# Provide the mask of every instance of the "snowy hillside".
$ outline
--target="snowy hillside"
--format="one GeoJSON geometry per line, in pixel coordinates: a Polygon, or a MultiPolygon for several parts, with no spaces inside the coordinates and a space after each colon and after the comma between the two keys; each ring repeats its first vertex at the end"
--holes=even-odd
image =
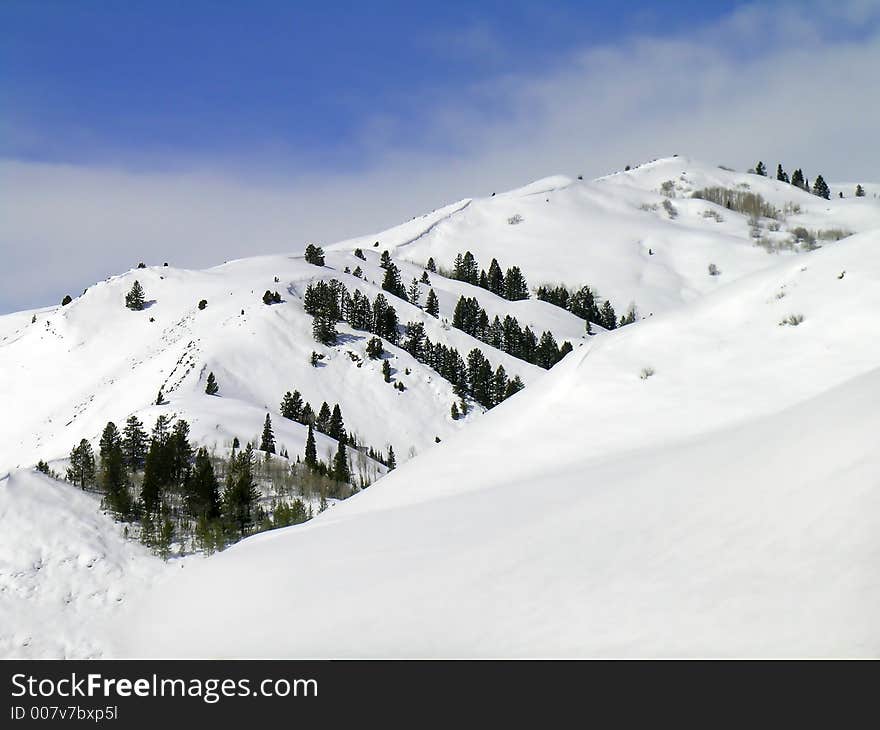
{"type": "Polygon", "coordinates": [[[141,592],[165,567],[142,546],[124,537],[122,526],[99,512],[96,499],[69,485],[61,484],[40,474],[20,472],[0,480],[0,658],[83,657],[100,656],[104,650],[103,636],[112,617],[132,592],[141,592]]]}
{"type": "MultiPolygon", "coordinates": [[[[462,200],[383,232],[326,246],[324,266],[305,262],[301,243],[285,255],[244,258],[200,271],[153,264],[105,279],[68,303],[0,317],[0,657],[120,655],[438,656],[761,654],[877,654],[880,640],[872,615],[880,609],[876,402],[880,389],[877,312],[880,294],[880,185],[832,185],[830,201],[773,179],[673,156],[590,181],[557,176],[484,198],[462,200]],[[274,428],[278,464],[292,464],[306,452],[307,426],[281,415],[281,398],[294,389],[313,407],[340,405],[349,437],[348,458],[368,460],[373,485],[302,525],[260,534],[215,555],[163,563],[121,532],[92,495],[32,471],[39,459],[63,475],[71,449],[85,437],[96,451],[104,424],[137,415],[149,430],[160,415],[189,422],[191,442],[226,457],[235,439],[257,446],[267,412],[274,428]],[[316,341],[307,295],[318,282],[336,282],[374,302],[382,294],[397,313],[397,345],[381,332],[383,353],[371,358],[367,347],[375,332],[340,320],[336,345],[316,341]],[[493,372],[526,385],[484,406],[461,391],[472,374],[443,375],[436,362],[405,343],[407,322],[463,359],[479,349],[493,372]],[[452,326],[462,298],[476,300],[488,327],[497,316],[574,349],[548,371],[501,339],[452,326]],[[608,332],[535,295],[543,285],[590,286],[597,306],[608,298],[619,316],[636,304],[638,321],[608,332]],[[531,296],[520,300],[449,276],[459,253],[473,252],[479,269],[519,267],[531,296]],[[385,251],[417,303],[383,290],[385,251]],[[137,280],[146,292],[145,309],[133,312],[123,302],[137,280]],[[392,445],[400,468],[390,472],[364,450],[385,454],[392,445]],[[220,387],[216,396],[205,393],[210,372],[220,387]],[[429,291],[437,298],[437,316],[427,312],[429,291]]],[[[330,464],[338,442],[316,432],[318,458],[330,464]]]]}
{"type": "Polygon", "coordinates": [[[880,459],[876,445],[880,383],[877,308],[880,304],[880,234],[860,235],[801,257],[783,260],[686,308],[596,337],[534,385],[452,438],[310,523],[250,539],[189,571],[186,580],[171,580],[128,619],[145,631],[117,635],[114,653],[141,655],[307,656],[876,655],[880,649],[880,577],[880,459]]]}

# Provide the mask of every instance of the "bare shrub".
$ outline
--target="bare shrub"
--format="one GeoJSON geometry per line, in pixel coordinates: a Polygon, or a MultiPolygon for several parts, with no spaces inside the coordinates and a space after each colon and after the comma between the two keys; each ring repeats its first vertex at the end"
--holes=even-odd
{"type": "Polygon", "coordinates": [[[692,198],[702,199],[741,213],[758,217],[775,218],[779,215],[779,211],[759,194],[749,192],[742,190],[733,190],[718,186],[713,186],[692,192],[692,198]]]}

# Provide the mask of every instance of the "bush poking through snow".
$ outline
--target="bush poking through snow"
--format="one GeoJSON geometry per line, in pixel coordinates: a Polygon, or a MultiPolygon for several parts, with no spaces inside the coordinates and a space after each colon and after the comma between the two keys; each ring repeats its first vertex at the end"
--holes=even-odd
{"type": "Polygon", "coordinates": [[[710,276],[718,276],[722,273],[714,263],[710,263],[708,266],[708,272],[710,276]]]}
{"type": "Polygon", "coordinates": [[[787,317],[780,322],[780,326],[797,326],[804,321],[804,316],[801,314],[792,314],[787,317]]]}
{"type": "Polygon", "coordinates": [[[641,370],[640,375],[640,379],[646,380],[655,374],[655,370],[651,367],[646,367],[641,370]]]}
{"type": "Polygon", "coordinates": [[[507,221],[509,225],[515,225],[519,224],[523,222],[523,217],[519,214],[515,214],[508,218],[507,221]]]}
{"type": "Polygon", "coordinates": [[[664,209],[668,215],[670,219],[675,219],[678,215],[678,211],[668,198],[663,201],[662,205],[664,209]]]}

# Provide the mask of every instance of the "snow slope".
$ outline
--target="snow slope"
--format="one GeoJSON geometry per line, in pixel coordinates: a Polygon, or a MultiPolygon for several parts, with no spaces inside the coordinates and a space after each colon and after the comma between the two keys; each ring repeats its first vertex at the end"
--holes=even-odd
{"type": "MultiPolygon", "coordinates": [[[[122,527],[98,511],[96,497],[32,472],[19,472],[0,480],[0,658],[86,657],[100,656],[107,624],[134,592],[142,590],[160,573],[163,564],[139,544],[125,538],[122,527]]],[[[174,563],[179,569],[183,561],[174,563]]]]}
{"type": "Polygon", "coordinates": [[[144,628],[136,634],[117,632],[111,654],[167,656],[876,656],[880,651],[880,454],[878,450],[880,381],[880,233],[859,235],[745,278],[690,306],[592,339],[543,378],[454,437],[306,525],[257,536],[199,565],[182,580],[172,578],[128,619],[144,628]],[[804,315],[800,325],[779,324],[792,313],[804,315]]]}
{"type": "Polygon", "coordinates": [[[783,212],[787,205],[800,205],[801,214],[788,214],[776,239],[787,238],[787,230],[803,225],[811,230],[841,228],[856,233],[880,227],[880,203],[869,198],[826,201],[790,185],[752,174],[732,172],[685,157],[670,157],[591,181],[572,180],[558,175],[506,193],[466,201],[434,214],[424,232],[415,236],[411,223],[376,235],[334,244],[330,249],[347,250],[377,242],[400,257],[423,265],[432,256],[439,265],[450,267],[456,254],[469,248],[485,268],[495,256],[504,268],[518,264],[532,285],[561,282],[573,287],[588,284],[622,311],[634,302],[642,314],[658,313],[687,303],[738,277],[774,265],[777,257],[756,246],[750,235],[747,216],[702,200],[689,199],[692,192],[713,186],[756,193],[783,212]],[[707,276],[708,264],[714,263],[723,272],[720,277],[707,276]],[[669,200],[677,217],[671,218],[661,205],[669,200]],[[662,184],[672,182],[671,198],[661,193],[662,184]],[[706,211],[719,214],[723,220],[703,216],[706,211]],[[518,225],[507,222],[516,215],[523,219],[518,225]]]}

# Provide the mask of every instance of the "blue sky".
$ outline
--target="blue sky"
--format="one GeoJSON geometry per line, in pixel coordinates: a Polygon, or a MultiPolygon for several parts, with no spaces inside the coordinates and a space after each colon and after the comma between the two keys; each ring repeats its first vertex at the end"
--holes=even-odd
{"type": "MultiPolygon", "coordinates": [[[[173,165],[182,159],[234,163],[246,158],[276,166],[303,164],[349,169],[365,163],[372,150],[364,138],[364,128],[406,144],[434,146],[442,153],[456,141],[432,138],[424,118],[432,113],[431,99],[449,98],[504,74],[544,69],[565,63],[567,52],[636,33],[669,35],[720,16],[734,3],[684,1],[675,3],[617,2],[359,2],[325,3],[204,1],[146,2],[5,0],[0,6],[0,95],[6,100],[0,156],[39,161],[122,163],[129,165],[173,165]]],[[[488,117],[504,115],[504,106],[486,103],[477,110],[488,117]]]]}
{"type": "Polygon", "coordinates": [[[759,159],[833,180],[878,180],[880,167],[880,95],[875,93],[880,57],[880,0],[826,0],[611,2],[363,2],[329,3],[131,0],[0,0],[0,313],[51,304],[141,260],[202,268],[243,256],[301,250],[307,241],[326,243],[386,228],[452,201],[519,186],[551,174],[598,176],[628,164],[677,153],[745,170],[759,159]]]}

